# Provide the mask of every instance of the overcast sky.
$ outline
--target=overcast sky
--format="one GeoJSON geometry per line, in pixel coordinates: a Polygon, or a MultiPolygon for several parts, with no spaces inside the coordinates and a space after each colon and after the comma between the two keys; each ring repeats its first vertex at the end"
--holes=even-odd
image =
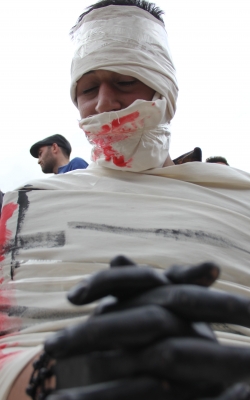
{"type": "MultiPolygon", "coordinates": [[[[179,85],[179,95],[176,114],[172,124],[171,156],[174,158],[196,147],[201,147],[204,161],[208,156],[217,155],[225,156],[231,166],[250,172],[249,150],[250,116],[250,0],[159,0],[155,3],[165,10],[165,21],[179,85]]],[[[78,113],[69,96],[70,68],[73,46],[67,33],[75,22],[78,16],[93,1],[77,0],[9,0],[0,3],[0,53],[1,57],[0,90],[1,129],[0,156],[0,187],[3,192],[9,191],[34,178],[46,178],[50,176],[42,173],[36,159],[30,155],[29,148],[34,142],[56,133],[66,136],[73,146],[72,157],[79,156],[90,162],[90,148],[82,132],[78,127],[78,113]]]]}

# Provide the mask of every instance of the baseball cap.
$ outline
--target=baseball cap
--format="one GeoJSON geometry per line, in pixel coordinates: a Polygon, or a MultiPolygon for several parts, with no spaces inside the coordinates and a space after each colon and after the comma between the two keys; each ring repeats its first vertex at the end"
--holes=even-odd
{"type": "Polygon", "coordinates": [[[55,134],[33,144],[30,149],[30,152],[33,157],[38,158],[38,152],[40,147],[51,145],[54,143],[55,143],[60,147],[65,148],[68,153],[68,155],[70,155],[72,148],[71,150],[71,146],[67,139],[63,136],[59,134],[55,134]]]}

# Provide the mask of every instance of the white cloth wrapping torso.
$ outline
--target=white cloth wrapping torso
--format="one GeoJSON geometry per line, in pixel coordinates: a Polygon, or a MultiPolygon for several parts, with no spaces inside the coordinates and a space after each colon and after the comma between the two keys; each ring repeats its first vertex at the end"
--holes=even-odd
{"type": "MultiPolygon", "coordinates": [[[[95,305],[76,307],[69,304],[66,299],[66,292],[81,279],[96,271],[108,268],[110,259],[119,254],[123,254],[142,264],[149,264],[158,269],[165,269],[175,264],[184,266],[210,260],[220,264],[222,272],[216,287],[234,293],[250,296],[250,209],[249,205],[250,185],[250,174],[219,164],[189,163],[182,165],[152,170],[142,174],[111,170],[92,166],[86,170],[78,170],[31,183],[27,189],[40,189],[8,192],[4,198],[4,206],[1,224],[1,236],[5,251],[1,263],[1,308],[0,321],[1,331],[13,334],[0,338],[0,399],[5,400],[10,386],[27,361],[33,356],[47,335],[63,327],[85,319],[95,305]]],[[[250,344],[250,332],[247,328],[220,325],[218,335],[223,343],[250,344]]]]}

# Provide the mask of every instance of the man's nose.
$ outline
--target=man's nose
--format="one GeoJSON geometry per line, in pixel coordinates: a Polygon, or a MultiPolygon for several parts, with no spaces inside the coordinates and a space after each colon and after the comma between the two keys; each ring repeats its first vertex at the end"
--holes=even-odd
{"type": "Polygon", "coordinates": [[[97,103],[95,109],[98,114],[100,113],[120,110],[122,107],[121,103],[119,99],[119,94],[116,88],[111,85],[112,84],[106,83],[102,83],[99,87],[97,103]]]}

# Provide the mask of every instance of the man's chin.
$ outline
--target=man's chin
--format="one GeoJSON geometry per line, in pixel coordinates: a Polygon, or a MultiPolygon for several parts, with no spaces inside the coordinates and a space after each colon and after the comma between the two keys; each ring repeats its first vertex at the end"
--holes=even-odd
{"type": "Polygon", "coordinates": [[[54,172],[50,169],[46,168],[42,168],[42,172],[46,174],[52,173],[54,172]]]}

